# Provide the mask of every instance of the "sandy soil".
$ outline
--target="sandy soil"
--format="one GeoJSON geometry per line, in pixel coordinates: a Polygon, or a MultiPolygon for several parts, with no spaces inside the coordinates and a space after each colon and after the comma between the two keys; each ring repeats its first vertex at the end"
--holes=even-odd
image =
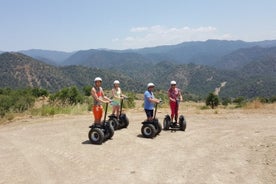
{"type": "MultiPolygon", "coordinates": [[[[214,110],[200,110],[188,104],[183,104],[181,113],[185,115],[188,124],[186,132],[176,131],[162,131],[160,135],[153,139],[146,139],[141,137],[141,122],[146,118],[141,108],[126,111],[131,123],[127,129],[116,131],[113,139],[108,141],[101,145],[93,145],[89,143],[87,136],[92,119],[92,114],[73,116],[58,116],[46,118],[34,118],[24,119],[0,126],[0,183],[6,184],[23,183],[48,183],[153,183],[208,183],[212,184],[225,183],[271,184],[276,182],[276,116],[275,105],[261,109],[233,110],[218,109],[214,110]]],[[[161,108],[157,115],[160,121],[169,111],[165,108],[161,108]]]]}

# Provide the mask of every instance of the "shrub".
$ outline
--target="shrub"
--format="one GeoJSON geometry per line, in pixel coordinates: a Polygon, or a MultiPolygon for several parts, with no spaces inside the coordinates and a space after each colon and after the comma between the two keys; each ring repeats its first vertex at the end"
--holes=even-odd
{"type": "Polygon", "coordinates": [[[213,93],[209,93],[208,97],[206,99],[206,106],[211,106],[212,110],[213,109],[219,105],[219,100],[218,96],[213,93]]]}
{"type": "Polygon", "coordinates": [[[229,98],[223,98],[222,101],[222,105],[227,106],[229,104],[231,104],[231,99],[229,98]]]}
{"type": "Polygon", "coordinates": [[[51,103],[55,103],[63,105],[76,105],[78,103],[82,104],[84,101],[84,97],[80,92],[75,86],[68,88],[64,88],[59,91],[55,94],[54,95],[50,95],[50,99],[49,97],[51,103]]]}
{"type": "Polygon", "coordinates": [[[242,97],[238,97],[234,99],[233,102],[234,103],[236,104],[236,108],[238,108],[243,107],[246,103],[245,99],[242,97]]]}
{"type": "Polygon", "coordinates": [[[123,107],[126,108],[134,108],[136,104],[135,105],[135,100],[136,98],[135,93],[134,93],[128,92],[130,93],[126,93],[127,98],[128,96],[127,100],[124,100],[124,102],[123,107]]]}
{"type": "Polygon", "coordinates": [[[268,100],[272,103],[276,102],[276,96],[273,96],[268,100]]]}
{"type": "Polygon", "coordinates": [[[86,85],[88,86],[84,86],[82,90],[83,90],[85,96],[90,96],[91,94],[91,90],[92,86],[86,85]]]}
{"type": "Polygon", "coordinates": [[[6,88],[8,89],[1,89],[0,94],[0,116],[3,117],[4,117],[7,112],[22,112],[26,110],[27,110],[34,105],[35,99],[35,98],[32,94],[30,89],[18,90],[13,90],[6,88]]]}
{"type": "Polygon", "coordinates": [[[34,88],[30,91],[32,91],[32,94],[33,96],[38,98],[39,97],[45,96],[45,97],[49,95],[49,92],[45,89],[38,88],[34,88]]]}

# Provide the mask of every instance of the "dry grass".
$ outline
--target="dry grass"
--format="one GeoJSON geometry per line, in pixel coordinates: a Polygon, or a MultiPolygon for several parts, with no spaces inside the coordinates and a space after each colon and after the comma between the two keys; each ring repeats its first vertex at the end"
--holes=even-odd
{"type": "MultiPolygon", "coordinates": [[[[209,108],[205,106],[205,103],[189,102],[180,102],[179,114],[189,115],[193,116],[194,115],[199,115],[206,116],[204,115],[219,116],[224,116],[236,114],[243,114],[245,115],[257,113],[260,114],[276,114],[276,103],[270,104],[264,104],[257,100],[245,104],[247,105],[241,108],[235,108],[235,105],[222,106],[221,105],[214,109],[209,108]]],[[[2,124],[17,120],[17,119],[28,118],[32,116],[43,116],[43,107],[37,106],[39,108],[22,113],[9,113],[5,117],[0,119],[0,124],[2,124]]],[[[87,105],[79,105],[75,106],[64,108],[60,111],[56,110],[52,115],[65,114],[72,115],[83,114],[87,114],[87,105]]],[[[122,109],[125,111],[132,111],[133,113],[138,112],[144,112],[143,105],[143,100],[135,100],[136,107],[131,109],[122,109]]],[[[158,108],[158,113],[164,114],[168,114],[170,111],[168,104],[162,104],[162,106],[158,108]]],[[[108,113],[112,112],[110,107],[109,107],[108,113]]],[[[48,114],[50,113],[45,113],[48,114]]]]}
{"type": "Polygon", "coordinates": [[[244,106],[244,109],[259,109],[264,107],[265,105],[258,100],[253,100],[255,101],[249,102],[244,106]]]}

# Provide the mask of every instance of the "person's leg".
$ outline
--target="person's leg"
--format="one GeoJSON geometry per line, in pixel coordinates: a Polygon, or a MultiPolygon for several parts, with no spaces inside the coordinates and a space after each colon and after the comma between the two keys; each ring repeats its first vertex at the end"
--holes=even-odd
{"type": "Polygon", "coordinates": [[[178,103],[176,103],[175,108],[175,121],[177,124],[178,116],[178,103]]]}
{"type": "Polygon", "coordinates": [[[102,107],[100,106],[93,106],[94,121],[95,124],[101,124],[102,112],[102,107]]]}
{"type": "Polygon", "coordinates": [[[114,104],[112,107],[112,114],[115,114],[116,108],[116,106],[114,104]]]}
{"type": "Polygon", "coordinates": [[[116,107],[116,117],[119,118],[119,116],[120,106],[118,104],[116,107]]]}
{"type": "Polygon", "coordinates": [[[149,110],[145,109],[145,112],[147,117],[147,121],[152,121],[153,117],[153,110],[149,110]]]}
{"type": "Polygon", "coordinates": [[[150,119],[148,120],[153,121],[153,110],[150,110],[150,119]]]}
{"type": "Polygon", "coordinates": [[[174,102],[170,102],[171,116],[171,120],[172,122],[175,116],[175,107],[176,103],[174,102]]]}

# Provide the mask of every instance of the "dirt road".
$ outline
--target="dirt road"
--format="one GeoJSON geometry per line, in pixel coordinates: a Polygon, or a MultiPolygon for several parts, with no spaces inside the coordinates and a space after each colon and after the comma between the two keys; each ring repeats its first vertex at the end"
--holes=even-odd
{"type": "MultiPolygon", "coordinates": [[[[9,124],[0,126],[0,184],[29,183],[59,183],[145,183],[208,183],[212,184],[221,183],[238,183],[259,184],[263,183],[271,184],[276,182],[276,118],[275,107],[269,109],[248,111],[240,110],[216,110],[196,111],[186,110],[181,112],[185,114],[188,125],[186,132],[180,132],[162,131],[160,135],[153,139],[145,139],[140,136],[141,121],[146,118],[142,109],[126,111],[131,123],[127,129],[116,131],[113,139],[108,141],[101,145],[91,145],[88,140],[88,127],[92,121],[92,114],[73,116],[58,116],[50,118],[32,118],[19,120],[9,124]]],[[[157,115],[161,121],[169,109],[160,109],[157,115]]]]}

